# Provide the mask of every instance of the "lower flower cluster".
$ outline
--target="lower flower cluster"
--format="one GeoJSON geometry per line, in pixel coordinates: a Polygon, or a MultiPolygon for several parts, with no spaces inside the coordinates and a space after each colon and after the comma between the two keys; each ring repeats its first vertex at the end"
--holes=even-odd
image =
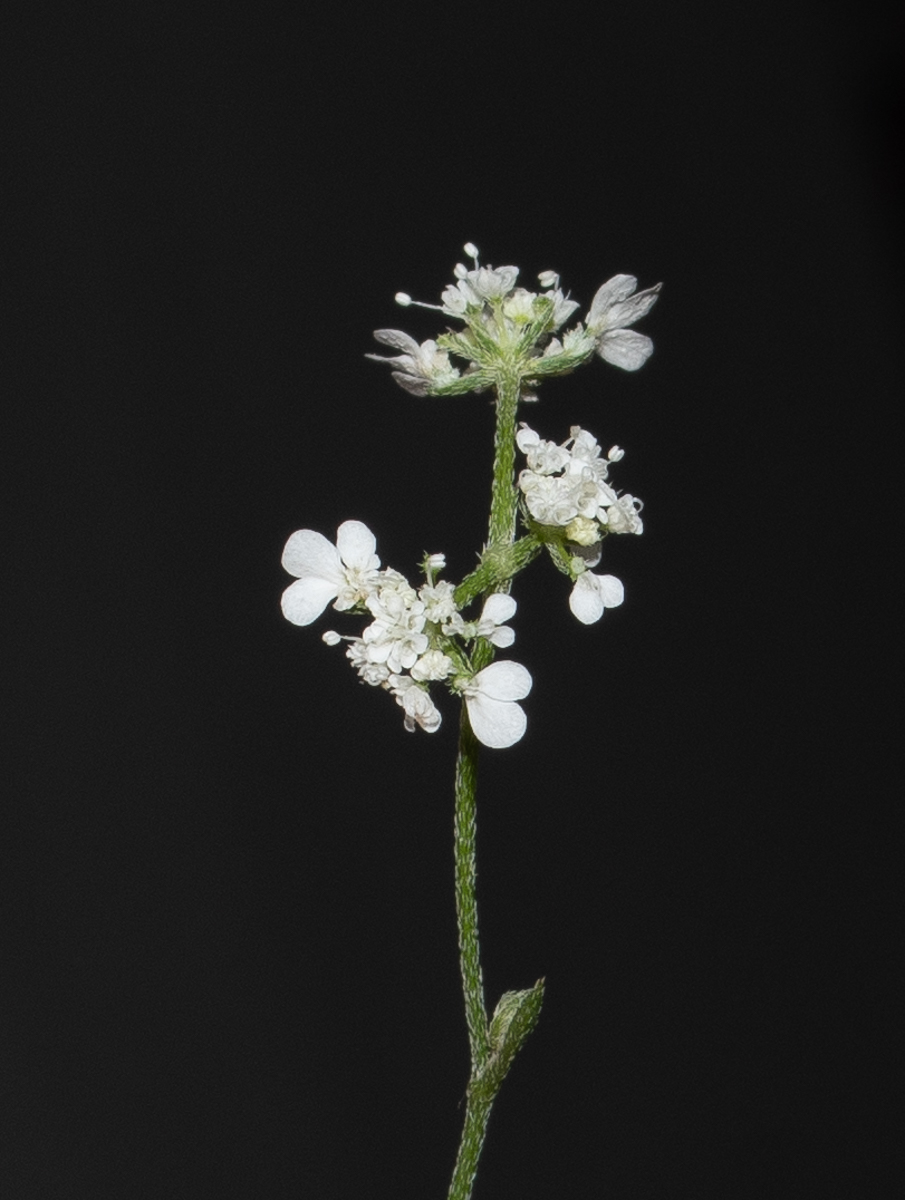
{"type": "Polygon", "coordinates": [[[281,560],[285,569],[297,578],[282,595],[282,610],[289,621],[302,626],[312,623],[332,600],[335,610],[368,614],[371,619],[359,636],[344,636],[330,629],[322,636],[329,646],[347,642],[346,654],[363,682],[389,691],[403,709],[405,729],[438,730],[442,718],[429,692],[430,683],[441,682],[464,699],[475,736],[484,744],[498,749],[512,745],[523,736],[527,719],[518,701],[528,695],[533,681],[526,668],[512,661],[495,662],[476,672],[468,651],[479,637],[502,649],[512,644],[515,634],[506,623],[516,612],[516,603],[509,594],[497,593],[488,597],[477,621],[465,621],[454,600],[454,584],[435,578],[445,565],[444,555],[427,555],[422,565],[426,583],[415,589],[400,572],[380,566],[374,534],[360,521],[346,521],[339,527],[335,545],[313,530],[299,530],[290,537],[281,560]]]}
{"type": "Polygon", "coordinates": [[[612,575],[595,575],[590,569],[600,561],[603,538],[610,533],[642,533],[643,525],[640,517],[641,501],[628,494],[619,495],[608,481],[609,466],[622,459],[625,451],[614,445],[603,458],[597,439],[579,426],[571,426],[569,438],[561,445],[543,439],[524,422],[515,439],[528,464],[520,473],[518,483],[530,526],[562,531],[558,541],[546,539],[551,552],[558,547],[561,553],[553,557],[574,582],[569,605],[577,619],[588,625],[600,619],[605,608],[619,606],[625,597],[622,582],[612,575]]]}

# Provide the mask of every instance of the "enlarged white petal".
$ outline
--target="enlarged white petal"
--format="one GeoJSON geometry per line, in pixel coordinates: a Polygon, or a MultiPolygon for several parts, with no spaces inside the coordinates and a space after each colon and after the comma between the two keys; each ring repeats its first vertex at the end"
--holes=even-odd
{"type": "Polygon", "coordinates": [[[619,606],[624,600],[624,588],[620,580],[610,575],[598,576],[586,570],[576,581],[571,592],[569,603],[573,615],[584,624],[592,624],[599,620],[605,608],[619,606]]]}
{"type": "Polygon", "coordinates": [[[284,616],[292,623],[302,626],[312,623],[323,611],[329,602],[337,596],[339,585],[317,575],[299,579],[288,587],[284,592],[281,599],[281,605],[284,616]]]}
{"type": "Polygon", "coordinates": [[[486,601],[481,612],[481,620],[490,619],[495,625],[501,625],[510,619],[515,613],[517,609],[517,603],[512,596],[506,593],[493,593],[486,601]]]}
{"type": "Polygon", "coordinates": [[[409,393],[418,397],[426,397],[428,394],[429,380],[406,374],[401,371],[394,371],[390,373],[394,380],[409,393]]]}
{"type": "Polygon", "coordinates": [[[492,699],[480,693],[466,697],[466,702],[470,724],[475,735],[481,743],[491,748],[506,748],[516,743],[524,734],[526,728],[527,720],[524,712],[518,704],[492,699]]]}
{"type": "Polygon", "coordinates": [[[515,637],[515,631],[509,626],[497,626],[490,634],[486,635],[488,640],[494,645],[499,648],[508,648],[514,643],[515,637]]]}
{"type": "Polygon", "coordinates": [[[287,543],[282,556],[282,565],[287,572],[300,578],[305,578],[311,576],[336,582],[338,588],[342,580],[340,556],[337,548],[318,532],[310,530],[301,530],[292,534],[287,543]]]}
{"type": "Polygon", "coordinates": [[[647,314],[657,300],[662,284],[657,284],[652,287],[633,295],[624,301],[614,304],[607,313],[606,326],[611,329],[625,328],[633,324],[647,314]]]}
{"type": "Polygon", "coordinates": [[[337,549],[342,560],[347,566],[364,570],[377,569],[381,563],[375,554],[376,546],[376,537],[363,522],[351,520],[341,524],[337,532],[337,549]]]}
{"type": "Polygon", "coordinates": [[[599,327],[603,321],[608,309],[613,305],[626,299],[637,289],[637,279],[630,275],[618,274],[606,282],[599,288],[592,301],[586,322],[589,327],[599,327]]]}
{"type": "Polygon", "coordinates": [[[633,330],[617,329],[603,334],[598,342],[597,351],[603,359],[629,372],[640,368],[653,352],[653,344],[650,338],[633,330]]]}
{"type": "Polygon", "coordinates": [[[526,729],[526,715],[515,701],[524,698],[530,691],[532,684],[530,673],[518,663],[505,661],[492,664],[476,674],[465,692],[465,700],[472,729],[479,741],[491,748],[505,748],[520,740],[526,729]]]}
{"type": "Polygon", "coordinates": [[[528,695],[532,686],[532,678],[529,671],[521,664],[507,660],[493,663],[476,674],[472,682],[483,696],[502,701],[514,701],[522,699],[528,695]]]}
{"type": "MultiPolygon", "coordinates": [[[[417,358],[420,352],[419,343],[409,335],[402,331],[386,329],[374,331],[373,337],[378,341],[404,353],[409,354],[417,358]]],[[[379,358],[375,355],[367,355],[365,357],[379,358]]]]}

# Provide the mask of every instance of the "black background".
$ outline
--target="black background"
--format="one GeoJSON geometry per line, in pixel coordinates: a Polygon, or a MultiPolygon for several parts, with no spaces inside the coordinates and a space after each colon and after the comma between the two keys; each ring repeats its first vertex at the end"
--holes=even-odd
{"type": "Polygon", "coordinates": [[[599,361],[547,386],[524,419],[558,442],[576,422],[627,449],[616,483],[645,499],[645,535],[608,544],[605,568],[626,581],[627,603],[585,629],[567,611],[567,582],[542,563],[517,581],[516,657],[534,674],[526,740],[481,760],[478,866],[488,998],[547,976],[546,1008],[497,1101],[476,1198],[887,1196],[884,1086],[892,1021],[890,934],[896,911],[892,682],[898,479],[894,414],[901,401],[899,30],[872,9],[765,3],[749,14],[728,5],[464,9],[260,10],[244,19],[142,11],[33,21],[7,108],[9,177],[17,204],[5,241],[9,506],[5,685],[13,718],[3,981],[4,1192],[11,1197],[443,1197],[456,1151],[468,1056],[457,978],[451,861],[454,702],[436,736],[404,734],[400,710],[318,639],[335,616],[301,631],[280,617],[280,552],[291,531],[362,519],[376,532],[382,561],[410,574],[423,551],[446,551],[454,579],[469,571],[485,533],[493,420],[486,398],[415,400],[365,357],[378,326],[435,336],[438,315],[394,306],[397,289],[434,302],[470,239],[490,263],[520,265],[524,284],[552,267],[582,305],[616,271],[665,287],[643,328],[657,344],[652,360],[631,376],[599,361]]]}

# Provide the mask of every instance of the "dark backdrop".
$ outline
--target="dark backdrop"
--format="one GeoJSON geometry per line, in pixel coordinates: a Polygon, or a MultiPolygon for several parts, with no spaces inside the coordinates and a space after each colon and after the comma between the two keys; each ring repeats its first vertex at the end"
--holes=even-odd
{"type": "Polygon", "coordinates": [[[364,357],[379,326],[436,334],[435,315],[394,306],[397,289],[435,301],[469,239],[495,264],[518,263],[525,282],[553,267],[582,304],[616,271],[665,287],[645,325],[657,352],[638,375],[596,363],[547,386],[526,419],[556,441],[576,422],[628,450],[617,483],[645,499],[645,535],[608,546],[607,568],[626,581],[627,603],[587,630],[568,614],[566,581],[539,566],[517,581],[516,656],[535,675],[525,742],[481,760],[479,859],[488,998],[547,976],[545,1012],[498,1100],[475,1197],[775,1197],[884,1194],[882,1086],[892,1005],[888,974],[893,888],[890,671],[899,533],[885,528],[899,474],[890,408],[900,397],[899,30],[869,11],[767,3],[748,16],[727,5],[482,9],[262,10],[244,20],[172,18],[157,6],[76,22],[34,18],[7,111],[15,217],[7,227],[8,454],[7,667],[13,726],[3,968],[4,1190],[10,1197],[444,1197],[458,1139],[468,1055],[457,980],[451,865],[452,700],[438,735],[405,735],[397,706],[356,682],[339,649],[280,617],[281,549],[292,530],[364,519],[377,533],[383,561],[411,574],[422,551],[446,551],[455,578],[468,571],[485,532],[493,416],[484,398],[414,400],[364,357]]]}

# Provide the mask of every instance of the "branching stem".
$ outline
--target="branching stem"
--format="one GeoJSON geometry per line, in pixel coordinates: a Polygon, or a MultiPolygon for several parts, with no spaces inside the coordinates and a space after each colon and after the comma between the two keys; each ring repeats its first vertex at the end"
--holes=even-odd
{"type": "MultiPolygon", "coordinates": [[[[461,974],[471,1055],[471,1068],[465,1122],[448,1198],[452,1200],[469,1200],[493,1101],[508,1067],[508,1059],[500,1071],[499,1047],[492,1046],[484,993],[479,944],[476,885],[476,795],[478,743],[471,729],[466,708],[463,703],[455,785],[455,879],[461,974]]],[[[538,554],[542,543],[530,536],[515,544],[517,496],[514,480],[516,415],[520,392],[520,377],[516,371],[500,376],[497,388],[497,414],[491,507],[488,540],[480,568],[457,590],[457,603],[491,591],[508,592],[513,575],[538,554]]],[[[494,654],[490,642],[478,641],[473,657],[477,670],[489,664],[494,654]]]]}

